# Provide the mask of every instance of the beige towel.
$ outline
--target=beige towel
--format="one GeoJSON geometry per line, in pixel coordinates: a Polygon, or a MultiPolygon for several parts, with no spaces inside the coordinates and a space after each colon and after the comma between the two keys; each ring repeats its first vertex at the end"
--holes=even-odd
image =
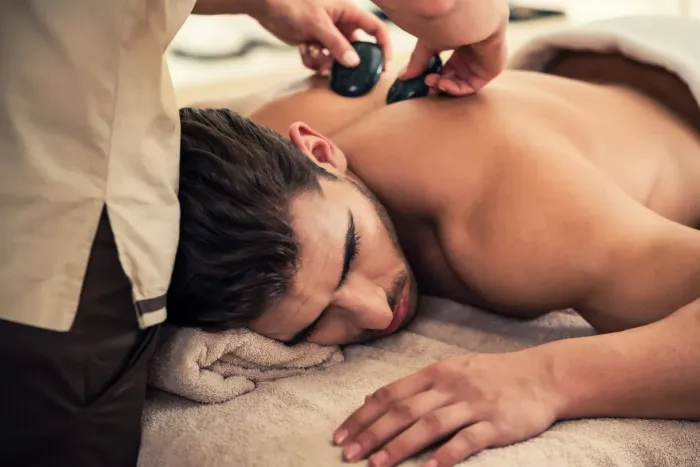
{"type": "MultiPolygon", "coordinates": [[[[417,320],[405,331],[375,342],[344,348],[345,362],[322,371],[307,372],[298,376],[260,383],[254,391],[217,406],[198,404],[157,391],[150,391],[145,411],[139,467],[352,467],[341,462],[340,453],[330,442],[333,430],[377,388],[450,356],[470,352],[499,352],[515,350],[553,340],[594,334],[593,330],[574,313],[554,313],[533,321],[520,321],[500,317],[451,302],[432,298],[423,300],[417,320]]],[[[463,463],[465,467],[700,467],[700,423],[657,420],[610,419],[576,421],[559,423],[537,438],[505,448],[489,450],[463,463]]],[[[404,466],[419,467],[425,456],[405,462],[404,466]]]]}
{"type": "Polygon", "coordinates": [[[213,333],[193,329],[164,326],[159,343],[150,365],[149,384],[154,387],[202,403],[222,403],[252,391],[258,382],[299,375],[312,369],[326,368],[344,360],[342,352],[336,347],[325,347],[307,343],[288,346],[247,330],[235,330],[213,333]]]}

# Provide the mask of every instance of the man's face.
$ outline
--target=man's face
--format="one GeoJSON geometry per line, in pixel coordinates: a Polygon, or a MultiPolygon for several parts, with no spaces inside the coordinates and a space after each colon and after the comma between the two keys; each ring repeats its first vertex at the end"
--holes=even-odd
{"type": "Polygon", "coordinates": [[[251,329],[265,336],[292,343],[304,340],[323,345],[341,345],[359,342],[390,334],[405,326],[415,314],[417,303],[417,291],[415,281],[400,249],[391,223],[383,208],[359,182],[347,176],[337,173],[339,180],[320,179],[322,193],[308,192],[293,198],[290,206],[292,222],[300,247],[300,261],[291,289],[275,307],[251,324],[251,329]]]}

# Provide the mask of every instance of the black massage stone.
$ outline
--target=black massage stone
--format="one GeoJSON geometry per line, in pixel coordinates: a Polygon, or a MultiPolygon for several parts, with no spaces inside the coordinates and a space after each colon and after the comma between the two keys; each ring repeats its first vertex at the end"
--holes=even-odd
{"type": "Polygon", "coordinates": [[[438,55],[434,55],[431,59],[425,72],[420,75],[408,80],[403,80],[397,79],[390,88],[387,94],[387,104],[391,104],[397,102],[410,99],[424,97],[429,93],[429,88],[425,83],[426,76],[430,74],[441,74],[443,65],[442,61],[438,55]]]}
{"type": "Polygon", "coordinates": [[[379,45],[369,42],[357,41],[352,43],[353,48],[356,50],[360,58],[360,65],[354,68],[348,68],[336,61],[334,61],[331,71],[330,78],[330,85],[332,90],[337,94],[347,97],[360,97],[370,92],[376,84],[380,77],[383,70],[384,62],[383,51],[379,45]]]}

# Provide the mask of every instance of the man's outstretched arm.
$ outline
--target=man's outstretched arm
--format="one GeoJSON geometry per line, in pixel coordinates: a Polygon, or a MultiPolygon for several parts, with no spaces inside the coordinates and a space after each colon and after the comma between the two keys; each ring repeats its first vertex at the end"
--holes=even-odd
{"type": "Polygon", "coordinates": [[[531,350],[543,354],[541,358],[551,361],[554,385],[565,402],[559,410],[558,418],[628,417],[679,419],[700,419],[700,299],[659,321],[645,326],[617,333],[550,343],[531,350]]]}
{"type": "Polygon", "coordinates": [[[457,356],[436,364],[382,388],[367,398],[365,404],[348,418],[334,434],[334,441],[343,446],[345,460],[354,461],[369,456],[371,467],[390,467],[439,441],[446,439],[425,465],[432,467],[452,466],[486,448],[509,445],[539,435],[557,420],[577,418],[614,417],[700,419],[700,298],[656,323],[617,333],[564,340],[505,354],[472,354],[457,356]]]}

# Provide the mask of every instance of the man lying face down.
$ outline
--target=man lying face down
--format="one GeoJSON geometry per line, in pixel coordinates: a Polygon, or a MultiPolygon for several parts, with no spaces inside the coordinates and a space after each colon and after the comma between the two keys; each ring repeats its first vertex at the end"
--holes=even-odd
{"type": "Polygon", "coordinates": [[[325,139],[303,124],[294,125],[291,143],[272,131],[227,110],[186,110],[181,111],[183,130],[181,201],[183,211],[181,253],[178,260],[178,278],[171,298],[174,322],[185,325],[217,329],[248,326],[270,337],[291,343],[307,340],[328,345],[351,343],[396,331],[415,312],[417,288],[398,242],[390,219],[384,208],[361,182],[346,171],[344,156],[325,139]]]}
{"type": "Polygon", "coordinates": [[[451,465],[485,447],[510,444],[541,433],[558,419],[598,416],[700,418],[700,311],[700,232],[700,146],[697,106],[686,86],[672,74],[616,56],[580,52],[563,54],[547,73],[508,71],[477,96],[462,98],[428,98],[382,106],[379,97],[351,104],[316,84],[272,102],[251,116],[257,123],[226,110],[182,109],[181,242],[168,304],[172,323],[215,329],[245,326],[267,336],[290,343],[305,340],[322,344],[347,344],[388,334],[406,325],[415,313],[417,293],[439,296],[521,318],[534,317],[553,310],[573,308],[600,332],[613,334],[563,341],[502,355],[465,355],[436,365],[379,390],[336,431],[336,442],[345,446],[345,458],[353,462],[374,452],[373,465],[393,465],[445,436],[463,432],[434,454],[440,465],[451,465]],[[316,121],[319,131],[312,128],[295,120],[316,121]],[[287,140],[263,125],[288,132],[287,140]]]}

